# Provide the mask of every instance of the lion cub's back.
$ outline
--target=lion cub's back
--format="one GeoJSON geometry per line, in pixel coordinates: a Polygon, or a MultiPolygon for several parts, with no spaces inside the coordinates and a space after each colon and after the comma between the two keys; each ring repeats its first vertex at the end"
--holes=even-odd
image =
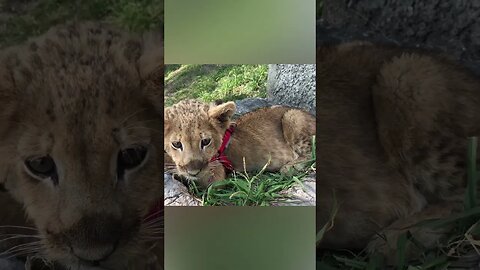
{"type": "Polygon", "coordinates": [[[281,166],[293,159],[295,155],[285,140],[282,119],[287,112],[291,110],[297,110],[307,114],[313,127],[315,126],[315,118],[307,112],[302,111],[298,109],[282,106],[274,106],[255,110],[242,116],[236,121],[237,126],[233,136],[233,141],[229,150],[234,166],[243,167],[242,157],[249,157],[250,162],[247,166],[249,170],[261,169],[269,160],[271,155],[275,157],[270,163],[269,170],[279,170],[281,166]]]}
{"type": "Polygon", "coordinates": [[[251,128],[255,130],[267,130],[271,131],[275,130],[280,132],[282,135],[282,119],[287,111],[294,110],[298,111],[305,114],[306,118],[310,121],[315,125],[315,117],[309,113],[301,109],[279,105],[275,105],[270,107],[261,108],[240,116],[236,122],[237,126],[243,128],[247,127],[251,128]]]}

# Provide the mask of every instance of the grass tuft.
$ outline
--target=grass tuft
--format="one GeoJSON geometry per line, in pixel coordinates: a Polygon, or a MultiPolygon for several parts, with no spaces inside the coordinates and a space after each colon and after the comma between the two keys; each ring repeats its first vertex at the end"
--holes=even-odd
{"type": "Polygon", "coordinates": [[[266,84],[268,69],[268,65],[167,65],[165,77],[165,105],[169,106],[185,99],[199,99],[208,102],[212,102],[216,100],[237,100],[252,97],[266,97],[266,84]]]}

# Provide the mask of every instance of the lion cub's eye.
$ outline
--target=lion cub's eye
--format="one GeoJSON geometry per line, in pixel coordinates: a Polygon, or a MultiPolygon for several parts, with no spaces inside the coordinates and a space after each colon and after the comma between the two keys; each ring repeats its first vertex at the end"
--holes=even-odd
{"type": "Polygon", "coordinates": [[[33,174],[41,178],[46,178],[50,177],[54,182],[58,181],[56,166],[54,161],[51,157],[47,155],[48,156],[34,157],[30,158],[25,161],[26,168],[33,174]]]}
{"type": "Polygon", "coordinates": [[[210,145],[211,141],[211,139],[209,138],[204,138],[206,139],[202,139],[201,142],[201,147],[202,149],[209,145],[210,145]]]}
{"type": "Polygon", "coordinates": [[[118,155],[117,164],[118,168],[122,169],[123,170],[129,170],[134,168],[138,166],[143,162],[146,157],[147,153],[147,148],[143,146],[139,145],[133,145],[128,148],[121,150],[118,155]]]}
{"type": "Polygon", "coordinates": [[[172,142],[172,147],[175,149],[182,149],[182,147],[183,147],[181,142],[179,141],[174,141],[176,142],[172,142]]]}
{"type": "Polygon", "coordinates": [[[118,179],[122,179],[125,173],[125,171],[133,169],[141,165],[145,159],[148,151],[146,147],[141,145],[133,145],[129,147],[121,150],[120,150],[117,157],[117,175],[118,179]]]}

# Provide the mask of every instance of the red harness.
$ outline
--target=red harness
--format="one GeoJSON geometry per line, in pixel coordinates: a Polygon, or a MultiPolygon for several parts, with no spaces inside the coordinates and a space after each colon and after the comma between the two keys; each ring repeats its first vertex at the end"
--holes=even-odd
{"type": "Polygon", "coordinates": [[[224,153],[230,142],[231,138],[232,135],[235,129],[235,124],[231,124],[229,128],[226,130],[222,140],[222,143],[216,155],[211,158],[210,162],[217,160],[223,165],[227,172],[228,173],[232,172],[234,170],[233,165],[232,163],[224,153]]]}

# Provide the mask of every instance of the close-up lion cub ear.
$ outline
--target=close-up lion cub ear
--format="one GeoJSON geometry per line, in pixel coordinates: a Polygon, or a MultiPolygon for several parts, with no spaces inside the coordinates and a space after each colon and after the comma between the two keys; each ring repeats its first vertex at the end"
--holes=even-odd
{"type": "Polygon", "coordinates": [[[236,111],[236,107],[235,103],[230,101],[219,105],[211,105],[208,112],[209,117],[219,124],[222,128],[226,128],[229,124],[230,120],[232,116],[235,112],[236,111]]]}
{"type": "Polygon", "coordinates": [[[144,90],[147,97],[154,106],[159,113],[163,105],[163,94],[164,76],[163,77],[164,67],[163,63],[164,59],[164,55],[162,43],[161,33],[157,31],[146,32],[142,37],[143,43],[143,49],[142,54],[137,63],[140,76],[144,84],[144,90]]]}
{"type": "Polygon", "coordinates": [[[11,123],[11,119],[16,109],[17,93],[14,86],[16,84],[13,80],[13,76],[9,74],[5,67],[0,67],[0,76],[2,79],[0,86],[0,102],[2,105],[0,108],[0,137],[4,137],[4,133],[11,123]]]}
{"type": "Polygon", "coordinates": [[[171,111],[170,113],[170,109],[171,108],[167,107],[165,108],[164,109],[164,132],[166,132],[169,128],[171,120],[170,117],[171,111]]]}
{"type": "Polygon", "coordinates": [[[163,50],[161,33],[157,31],[153,31],[142,34],[142,38],[144,46],[142,55],[139,60],[139,69],[142,79],[151,79],[149,78],[162,79],[163,77],[163,66],[164,54],[163,50]]]}

